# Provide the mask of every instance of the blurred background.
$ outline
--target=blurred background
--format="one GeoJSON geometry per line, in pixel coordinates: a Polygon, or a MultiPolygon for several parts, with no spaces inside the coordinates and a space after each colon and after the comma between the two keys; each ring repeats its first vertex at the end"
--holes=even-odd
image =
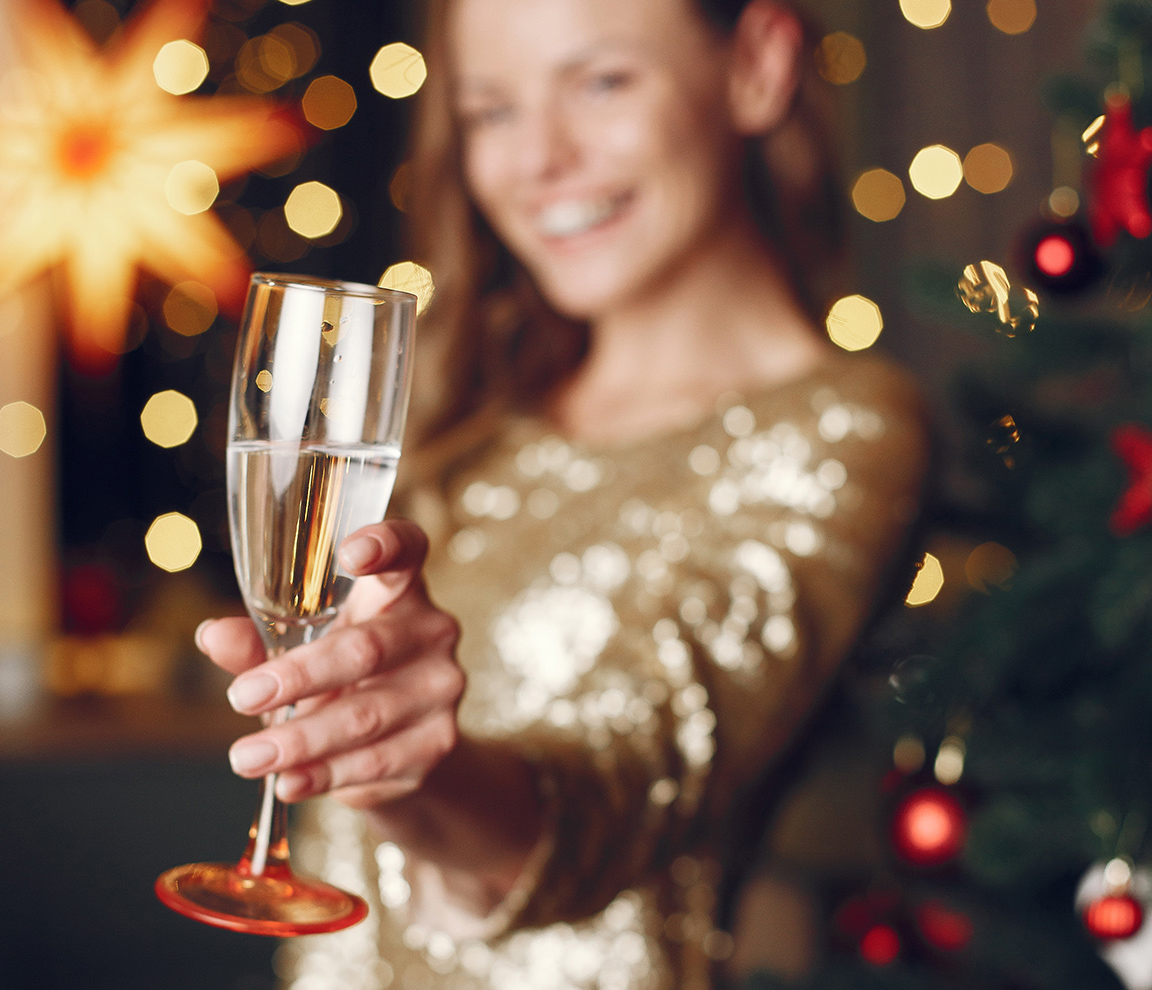
{"type": "MultiPolygon", "coordinates": [[[[194,651],[191,634],[203,617],[240,612],[229,555],[223,465],[229,378],[244,268],[314,273],[432,293],[435,276],[404,255],[405,137],[411,98],[425,77],[413,16],[399,0],[222,0],[208,5],[48,0],[0,7],[0,891],[0,988],[263,990],[274,985],[273,943],[206,929],[162,909],[150,893],[155,875],[178,862],[237,857],[253,808],[255,789],[227,771],[226,745],[250,725],[226,709],[222,681],[194,651]],[[113,140],[163,175],[164,197],[114,164],[113,140]],[[77,179],[103,186],[96,206],[80,208],[66,191],[77,179]],[[129,303],[117,310],[119,286],[133,286],[129,303]]],[[[898,357],[922,379],[940,421],[942,477],[959,504],[981,493],[958,454],[963,429],[948,398],[956,370],[987,355],[990,337],[958,331],[932,294],[914,290],[926,261],[956,282],[966,267],[989,259],[1016,277],[1037,229],[1073,217],[1082,192],[1083,122],[1054,115],[1044,93],[1057,73],[1097,72],[1099,97],[1110,77],[1080,60],[1098,4],[1088,1],[812,0],[824,37],[812,55],[835,101],[851,249],[849,296],[827,325],[841,347],[874,346],[898,357]]],[[[911,603],[947,616],[973,589],[970,536],[935,557],[939,580],[911,603]]]]}

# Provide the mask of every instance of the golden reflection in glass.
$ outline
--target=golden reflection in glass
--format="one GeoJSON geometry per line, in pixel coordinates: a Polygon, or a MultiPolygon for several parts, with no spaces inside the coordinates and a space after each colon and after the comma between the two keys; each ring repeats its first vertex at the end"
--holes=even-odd
{"type": "Polygon", "coordinates": [[[214,170],[205,164],[194,160],[179,162],[172,168],[165,182],[165,194],[169,205],[179,213],[190,216],[205,212],[211,208],[219,194],[220,188],[218,179],[214,170]]]}
{"type": "Polygon", "coordinates": [[[882,168],[874,168],[861,174],[854,184],[851,194],[855,208],[861,215],[875,222],[883,222],[893,219],[900,214],[907,200],[902,180],[890,171],[882,168]]]}
{"type": "Polygon", "coordinates": [[[1039,300],[1035,292],[1025,287],[1013,288],[1004,269],[991,261],[984,260],[976,264],[966,266],[956,288],[958,296],[966,307],[973,313],[986,313],[995,315],[1002,326],[1001,332],[1010,337],[1022,331],[1029,332],[1034,329],[1039,316],[1039,300]]]}
{"type": "Polygon", "coordinates": [[[963,163],[963,173],[965,181],[977,191],[986,194],[998,193],[1007,187],[1013,176],[1014,172],[1011,158],[1007,151],[993,143],[985,143],[973,147],[965,157],[963,163]]]}
{"type": "Polygon", "coordinates": [[[171,448],[185,444],[198,426],[198,418],[194,403],[186,395],[174,390],[165,390],[150,396],[140,415],[140,421],[146,438],[161,448],[171,448]]]}
{"type": "Polygon", "coordinates": [[[958,154],[946,146],[938,144],[923,148],[915,156],[909,168],[909,174],[913,187],[927,198],[936,200],[949,197],[956,191],[964,177],[963,165],[958,154]]]}
{"type": "Polygon", "coordinates": [[[918,565],[917,573],[912,585],[905,599],[905,604],[910,607],[918,607],[930,603],[938,596],[944,585],[945,581],[943,569],[940,560],[932,554],[926,552],[922,560],[918,565]]]}
{"type": "Polygon", "coordinates": [[[193,92],[206,80],[209,70],[209,59],[204,49],[189,40],[182,39],[167,43],[160,50],[153,63],[153,74],[160,88],[174,95],[181,95],[193,92]]]}
{"type": "Polygon", "coordinates": [[[1024,33],[1032,27],[1037,15],[1037,10],[1034,0],[989,0],[986,7],[987,16],[992,24],[1003,33],[1013,35],[1024,33]]]}
{"type": "Polygon", "coordinates": [[[435,294],[435,285],[432,273],[425,267],[413,261],[403,261],[389,267],[383,274],[378,282],[379,286],[412,293],[417,299],[417,314],[422,313],[435,294]]]}
{"type": "Polygon", "coordinates": [[[926,30],[938,27],[945,23],[951,12],[951,0],[900,0],[900,10],[907,21],[915,26],[926,30]]]}
{"type": "Polygon", "coordinates": [[[934,776],[939,783],[948,786],[958,783],[963,774],[966,755],[966,746],[963,740],[957,736],[948,736],[941,744],[938,750],[933,769],[934,776]]]}
{"type": "Polygon", "coordinates": [[[883,319],[880,309],[876,303],[864,296],[856,294],[841,298],[832,305],[826,320],[826,326],[830,339],[838,346],[847,351],[859,351],[872,346],[879,337],[883,327],[883,319]]]}
{"type": "Polygon", "coordinates": [[[386,96],[396,99],[408,97],[416,93],[426,79],[427,71],[422,54],[417,50],[402,42],[395,42],[381,48],[372,61],[369,72],[372,83],[376,90],[386,96]]]}
{"type": "Polygon", "coordinates": [[[215,294],[209,287],[194,281],[185,281],[174,286],[165,298],[163,309],[165,320],[170,329],[186,337],[198,336],[209,329],[218,315],[218,306],[215,294]]]}
{"type": "Polygon", "coordinates": [[[299,235],[311,239],[323,237],[335,230],[344,213],[338,193],[330,187],[318,181],[309,181],[296,186],[289,195],[284,207],[284,213],[288,226],[299,235]]]}
{"type": "Polygon", "coordinates": [[[148,557],[153,564],[165,571],[174,572],[185,570],[194,564],[202,549],[202,540],[198,526],[193,520],[178,512],[170,512],[157,517],[150,526],[145,536],[145,546],[148,557]]]}
{"type": "Polygon", "coordinates": [[[1053,190],[1047,201],[1048,209],[1054,216],[1066,219],[1075,215],[1079,209],[1080,201],[1078,192],[1070,186],[1060,186],[1053,190]]]}
{"type": "Polygon", "coordinates": [[[271,372],[265,369],[258,373],[255,380],[258,389],[266,393],[270,391],[273,385],[273,376],[271,372]]]}
{"type": "Polygon", "coordinates": [[[72,10],[73,15],[84,27],[98,45],[103,45],[113,36],[120,27],[121,21],[119,13],[113,5],[105,0],[82,0],[72,10]]]}
{"type": "Polygon", "coordinates": [[[267,34],[289,46],[294,56],[293,78],[298,78],[311,70],[320,56],[321,44],[318,35],[308,27],[297,22],[287,22],[271,29],[267,34]]]}
{"type": "Polygon", "coordinates": [[[406,161],[400,164],[393,175],[389,185],[389,195],[394,206],[403,213],[407,211],[408,198],[411,190],[411,163],[406,161]]]}
{"type": "Polygon", "coordinates": [[[868,63],[864,44],[856,37],[846,32],[840,31],[826,35],[816,47],[815,60],[818,72],[826,81],[838,85],[847,85],[859,79],[868,63]]]}
{"type": "Polygon", "coordinates": [[[334,75],[326,75],[315,79],[310,83],[302,99],[302,107],[305,118],[314,126],[323,130],[332,130],[346,125],[357,109],[357,102],[354,89],[350,84],[334,75]]]}
{"type": "MultiPolygon", "coordinates": [[[[1018,562],[1014,553],[1006,547],[996,542],[986,542],[973,549],[967,558],[965,564],[965,575],[970,586],[981,593],[988,594],[993,587],[1007,588],[1018,568],[1018,562]]],[[[1020,434],[1015,430],[1017,439],[1020,434]]]]}
{"type": "Polygon", "coordinates": [[[24,401],[16,401],[0,407],[0,451],[14,458],[23,458],[36,452],[42,444],[47,434],[45,418],[38,408],[24,401]]]}
{"type": "Polygon", "coordinates": [[[1081,135],[1081,139],[1085,146],[1086,153],[1095,156],[1099,153],[1099,134],[1105,122],[1105,115],[1100,115],[1091,122],[1081,135]]]}
{"type": "Polygon", "coordinates": [[[926,753],[923,741],[917,736],[909,734],[900,737],[895,744],[893,750],[893,762],[897,769],[908,775],[918,772],[922,767],[926,758],[926,753]]]}

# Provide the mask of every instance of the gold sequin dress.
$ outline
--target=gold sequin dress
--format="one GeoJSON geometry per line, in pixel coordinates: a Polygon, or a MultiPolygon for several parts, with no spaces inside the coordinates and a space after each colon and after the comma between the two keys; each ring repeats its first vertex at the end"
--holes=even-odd
{"type": "Polygon", "coordinates": [[[493,919],[459,919],[437,909],[436,877],[406,861],[402,849],[373,837],[365,817],[331,800],[313,802],[296,849],[304,866],[368,898],[370,920],[343,933],[299,939],[281,949],[280,968],[291,990],[703,990],[733,942],[716,924],[716,888],[727,830],[747,791],[796,732],[850,648],[890,577],[890,566],[915,514],[927,460],[925,421],[918,394],[903,374],[877,357],[837,355],[802,379],[757,395],[726,396],[714,415],[695,426],[624,447],[598,448],[564,441],[535,418],[515,418],[455,477],[447,493],[448,536],[431,556],[426,573],[434,599],[463,623],[460,659],[470,678],[459,716],[465,733],[516,741],[540,768],[550,823],[516,894],[493,919]]]}

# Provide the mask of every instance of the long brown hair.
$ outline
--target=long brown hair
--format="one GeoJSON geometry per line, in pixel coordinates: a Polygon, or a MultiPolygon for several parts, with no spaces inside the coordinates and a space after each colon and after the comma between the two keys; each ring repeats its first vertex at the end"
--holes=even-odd
{"type": "MultiPolygon", "coordinates": [[[[481,441],[506,411],[534,409],[581,364],[588,349],[588,325],[559,315],[547,304],[526,271],[493,232],[469,198],[463,177],[461,135],[453,110],[447,21],[452,0],[425,0],[422,49],[429,73],[418,99],[408,158],[413,182],[407,205],[410,252],[432,271],[437,294],[421,320],[417,381],[409,427],[416,455],[409,463],[408,482],[430,482],[481,441]]],[[[835,176],[833,144],[829,137],[827,88],[808,65],[805,69],[792,116],[772,133],[748,142],[746,161],[747,196],[754,215],[787,264],[802,301],[817,315],[829,290],[828,275],[842,259],[843,233],[840,186],[835,176]]],[[[724,34],[733,30],[747,0],[695,0],[709,22],[724,34]]]]}

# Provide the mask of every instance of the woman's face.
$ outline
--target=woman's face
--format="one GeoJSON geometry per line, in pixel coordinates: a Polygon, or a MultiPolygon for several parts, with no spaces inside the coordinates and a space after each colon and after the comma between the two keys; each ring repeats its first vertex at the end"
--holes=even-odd
{"type": "Polygon", "coordinates": [[[739,200],[741,140],[730,123],[727,100],[727,53],[724,41],[706,26],[690,0],[455,0],[450,23],[456,109],[462,127],[465,179],[476,203],[497,234],[529,270],[552,305],[569,316],[592,319],[658,291],[696,258],[739,200]]]}

